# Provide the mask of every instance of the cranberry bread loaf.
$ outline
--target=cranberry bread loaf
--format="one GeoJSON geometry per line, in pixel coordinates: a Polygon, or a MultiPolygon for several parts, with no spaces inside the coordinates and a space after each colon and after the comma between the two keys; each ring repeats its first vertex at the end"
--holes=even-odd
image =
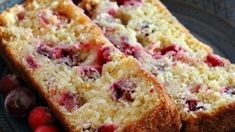
{"type": "Polygon", "coordinates": [[[105,35],[113,44],[116,47],[125,54],[133,56],[141,63],[144,68],[152,73],[161,84],[165,87],[168,92],[174,99],[180,111],[183,125],[183,131],[228,131],[235,130],[235,98],[234,93],[235,89],[235,66],[225,59],[214,54],[211,48],[194,38],[169,12],[158,0],[118,0],[114,1],[110,0],[84,0],[79,4],[93,20],[98,25],[102,28],[105,35]]]}
{"type": "Polygon", "coordinates": [[[69,131],[92,131],[104,132],[125,131],[179,131],[181,126],[179,114],[174,104],[159,84],[150,74],[143,70],[137,60],[132,57],[127,57],[114,47],[102,34],[101,30],[86,17],[79,8],[70,1],[62,0],[27,0],[24,4],[16,6],[3,12],[0,16],[0,34],[1,42],[0,47],[1,53],[10,66],[39,92],[48,103],[54,113],[69,131]]]}

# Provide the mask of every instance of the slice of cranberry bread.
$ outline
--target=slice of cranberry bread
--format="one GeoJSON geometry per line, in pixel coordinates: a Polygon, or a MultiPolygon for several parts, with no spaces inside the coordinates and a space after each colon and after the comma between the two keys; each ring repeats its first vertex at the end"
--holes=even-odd
{"type": "Polygon", "coordinates": [[[67,129],[68,131],[101,132],[128,131],[179,131],[181,125],[180,121],[180,117],[175,105],[159,84],[150,74],[143,70],[137,60],[132,57],[127,57],[118,50],[105,38],[100,29],[85,16],[80,9],[70,1],[62,0],[28,0],[24,4],[16,6],[3,12],[0,16],[0,34],[1,42],[0,46],[1,54],[12,68],[41,94],[48,103],[54,113],[67,129]]]}
{"type": "Polygon", "coordinates": [[[199,41],[190,34],[169,12],[158,0],[118,0],[114,1],[110,0],[83,0],[80,4],[90,16],[94,22],[102,28],[105,35],[113,44],[116,47],[125,54],[133,56],[141,63],[144,68],[152,73],[174,99],[181,113],[184,131],[230,131],[235,129],[235,66],[225,59],[216,55],[212,52],[211,48],[199,41]]]}

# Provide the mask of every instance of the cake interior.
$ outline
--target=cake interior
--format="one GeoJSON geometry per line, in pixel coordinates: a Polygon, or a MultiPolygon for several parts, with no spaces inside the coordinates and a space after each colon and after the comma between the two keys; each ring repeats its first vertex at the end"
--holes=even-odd
{"type": "Polygon", "coordinates": [[[217,55],[212,53],[211,49],[200,42],[179,25],[167,10],[159,8],[161,5],[153,0],[113,0],[92,0],[87,4],[85,0],[80,4],[95,23],[101,27],[106,37],[121,51],[125,54],[135,57],[142,65],[146,69],[151,72],[166,89],[175,100],[182,114],[183,120],[185,120],[190,116],[194,117],[198,113],[209,113],[226,105],[233,103],[235,98],[234,94],[235,82],[235,66],[225,59],[217,55]]]}
{"type": "Polygon", "coordinates": [[[145,113],[153,109],[160,104],[159,96],[153,81],[144,74],[140,67],[138,62],[132,57],[126,57],[109,43],[101,33],[99,28],[94,24],[90,22],[88,18],[83,14],[79,12],[77,7],[70,2],[53,0],[43,0],[39,1],[31,1],[24,4],[16,6],[3,13],[0,18],[0,34],[3,44],[10,54],[14,57],[17,62],[21,63],[26,70],[36,81],[41,86],[42,90],[65,117],[66,121],[76,130],[81,131],[89,131],[98,130],[105,126],[115,129],[120,130],[128,123],[142,118],[145,113]]]}

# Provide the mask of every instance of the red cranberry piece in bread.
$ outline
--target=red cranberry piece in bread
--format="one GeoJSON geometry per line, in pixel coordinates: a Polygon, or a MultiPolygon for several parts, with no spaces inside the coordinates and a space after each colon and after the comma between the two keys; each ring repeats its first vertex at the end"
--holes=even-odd
{"type": "Polygon", "coordinates": [[[173,52],[171,53],[175,54],[182,50],[178,45],[172,44],[174,45],[171,45],[162,49],[161,50],[161,54],[164,55],[169,52],[173,52]]]}
{"type": "Polygon", "coordinates": [[[62,91],[60,95],[59,96],[58,100],[57,100],[60,106],[63,106],[66,110],[71,111],[75,108],[78,107],[80,107],[81,103],[81,99],[79,95],[80,94],[69,92],[71,91],[62,91]]]}
{"type": "Polygon", "coordinates": [[[188,99],[190,100],[186,100],[186,103],[188,107],[189,111],[195,111],[201,109],[205,109],[205,107],[203,105],[199,104],[198,100],[194,99],[188,99]]]}
{"type": "Polygon", "coordinates": [[[36,61],[32,56],[27,56],[26,59],[26,61],[30,68],[35,69],[39,67],[39,63],[38,65],[36,61]]]}
{"type": "Polygon", "coordinates": [[[99,67],[101,67],[106,63],[110,61],[111,61],[110,51],[111,52],[112,51],[111,47],[104,47],[100,48],[97,52],[97,56],[95,62],[99,67]]]}
{"type": "Polygon", "coordinates": [[[116,0],[119,6],[120,5],[133,5],[137,3],[141,3],[143,1],[141,0],[116,0]]]}
{"type": "Polygon", "coordinates": [[[84,79],[88,78],[86,79],[96,79],[100,77],[100,73],[99,69],[93,66],[84,66],[80,68],[79,71],[80,73],[83,77],[84,79]]]}
{"type": "Polygon", "coordinates": [[[120,80],[114,83],[113,84],[111,87],[112,92],[113,96],[114,99],[117,100],[121,99],[121,98],[130,102],[133,102],[134,100],[131,95],[131,94],[135,92],[136,84],[130,80],[126,79],[122,79],[124,80],[120,80]]]}
{"type": "Polygon", "coordinates": [[[209,54],[206,58],[206,62],[209,66],[213,67],[220,66],[224,66],[225,64],[223,60],[222,61],[222,57],[221,59],[218,55],[213,54],[209,54]]]}
{"type": "Polygon", "coordinates": [[[192,100],[187,100],[186,103],[188,105],[188,109],[191,111],[193,111],[197,110],[197,100],[191,99],[192,100]]]}
{"type": "Polygon", "coordinates": [[[47,25],[51,24],[50,23],[45,13],[44,12],[40,12],[38,15],[40,23],[46,26],[47,25]]]}
{"type": "Polygon", "coordinates": [[[20,21],[24,19],[25,17],[25,12],[21,11],[23,12],[19,12],[17,15],[18,20],[20,20],[20,21]]]}

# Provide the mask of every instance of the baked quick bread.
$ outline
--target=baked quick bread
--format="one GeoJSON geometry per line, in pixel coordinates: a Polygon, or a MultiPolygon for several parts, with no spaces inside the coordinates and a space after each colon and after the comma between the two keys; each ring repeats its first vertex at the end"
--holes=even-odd
{"type": "Polygon", "coordinates": [[[0,16],[0,36],[1,40],[0,49],[2,55],[10,66],[40,93],[48,103],[54,113],[57,117],[67,129],[67,131],[92,131],[104,132],[125,131],[139,132],[146,131],[179,131],[181,126],[180,117],[175,105],[159,84],[150,74],[143,70],[137,60],[132,57],[127,57],[117,49],[105,38],[100,29],[87,17],[83,14],[81,9],[68,0],[28,0],[24,4],[16,6],[3,12],[0,16]]]}
{"type": "Polygon", "coordinates": [[[79,4],[93,20],[98,25],[102,28],[105,35],[118,49],[127,55],[130,55],[138,59],[144,68],[152,73],[161,84],[165,87],[168,92],[174,99],[180,111],[183,125],[182,130],[185,131],[230,131],[235,130],[235,66],[225,59],[214,54],[211,48],[199,41],[189,33],[190,32],[181,25],[158,0],[84,0],[79,4]]]}

